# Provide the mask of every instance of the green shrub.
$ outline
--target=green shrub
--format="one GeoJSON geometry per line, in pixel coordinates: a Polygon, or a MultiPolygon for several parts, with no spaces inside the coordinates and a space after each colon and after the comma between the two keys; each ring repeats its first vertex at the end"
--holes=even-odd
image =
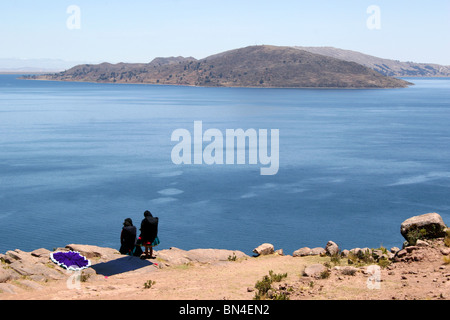
{"type": "MultiPolygon", "coordinates": [[[[272,283],[275,282],[280,282],[283,278],[287,277],[287,273],[281,274],[274,274],[272,270],[270,270],[269,275],[265,275],[261,281],[256,281],[258,282],[254,285],[257,291],[255,294],[254,300],[260,300],[267,299],[268,297],[268,291],[272,289],[272,283]]],[[[276,300],[288,300],[288,296],[284,293],[276,293],[274,294],[273,294],[271,299],[276,300]]]]}
{"type": "Polygon", "coordinates": [[[231,256],[228,256],[228,261],[236,261],[237,259],[237,257],[235,253],[233,251],[233,256],[229,255],[231,256]]]}
{"type": "Polygon", "coordinates": [[[391,264],[390,260],[389,259],[385,259],[383,258],[378,260],[378,264],[381,268],[385,268],[391,264]]]}
{"type": "Polygon", "coordinates": [[[272,270],[269,271],[270,278],[272,282],[280,282],[282,279],[287,277],[287,273],[281,274],[274,274],[272,270]]]}
{"type": "Polygon", "coordinates": [[[326,279],[329,278],[330,274],[331,274],[329,270],[327,269],[323,271],[322,271],[320,275],[321,280],[322,279],[326,279]]]}
{"type": "Polygon", "coordinates": [[[450,228],[447,228],[445,238],[444,237],[444,242],[445,246],[450,247],[450,228]]]}
{"type": "Polygon", "coordinates": [[[148,281],[144,283],[144,287],[145,289],[149,289],[157,282],[150,280],[148,280],[148,281]]]}
{"type": "Polygon", "coordinates": [[[340,265],[341,257],[340,253],[338,253],[331,256],[331,263],[333,263],[335,265],[340,265]]]}
{"type": "Polygon", "coordinates": [[[445,265],[446,265],[450,264],[450,256],[443,256],[443,261],[445,265]]]}

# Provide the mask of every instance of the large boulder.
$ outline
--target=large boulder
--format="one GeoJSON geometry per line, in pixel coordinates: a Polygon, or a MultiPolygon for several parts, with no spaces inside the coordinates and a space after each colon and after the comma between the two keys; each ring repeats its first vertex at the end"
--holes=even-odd
{"type": "Polygon", "coordinates": [[[333,241],[329,241],[326,245],[325,250],[326,254],[330,256],[334,256],[338,254],[339,253],[339,249],[338,245],[334,242],[333,241]]]}
{"type": "Polygon", "coordinates": [[[401,225],[401,232],[402,236],[406,239],[409,245],[414,245],[418,239],[430,239],[444,237],[445,233],[446,226],[442,218],[439,214],[435,213],[428,213],[426,214],[412,217],[404,221],[401,225]]]}
{"type": "Polygon", "coordinates": [[[320,247],[316,247],[316,248],[311,249],[311,255],[321,255],[321,256],[326,254],[326,253],[325,249],[320,247]]]}
{"type": "Polygon", "coordinates": [[[323,272],[327,270],[327,268],[322,264],[313,264],[308,266],[307,266],[304,271],[304,275],[308,277],[314,277],[318,278],[323,272]]]}
{"type": "Polygon", "coordinates": [[[258,255],[266,255],[273,254],[274,252],[274,247],[272,244],[266,243],[264,243],[262,244],[253,250],[254,253],[258,255]]]}
{"type": "Polygon", "coordinates": [[[300,257],[307,256],[311,255],[312,250],[308,247],[303,247],[293,252],[293,257],[300,257]]]}
{"type": "Polygon", "coordinates": [[[325,249],[320,247],[317,247],[312,249],[308,247],[303,247],[293,252],[293,257],[313,256],[318,255],[324,255],[325,253],[325,249]]]}

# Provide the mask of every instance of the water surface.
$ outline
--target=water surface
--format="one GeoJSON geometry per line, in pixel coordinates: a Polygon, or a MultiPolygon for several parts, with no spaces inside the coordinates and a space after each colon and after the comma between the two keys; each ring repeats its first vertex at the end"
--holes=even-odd
{"type": "Polygon", "coordinates": [[[416,84],[410,88],[382,90],[205,88],[144,85],[125,85],[17,80],[15,75],[0,75],[0,252],[17,248],[28,251],[43,247],[50,249],[72,243],[81,243],[118,248],[122,221],[129,216],[138,226],[146,208],[160,218],[160,249],[178,247],[183,249],[204,248],[238,249],[250,254],[252,249],[266,241],[290,254],[300,247],[324,246],[330,239],[347,249],[355,247],[401,246],[400,223],[409,217],[430,212],[438,212],[448,224],[450,220],[450,79],[408,79],[416,84]],[[171,141],[171,134],[177,127],[192,131],[195,120],[203,121],[203,129],[216,128],[225,133],[225,129],[280,129],[280,166],[277,176],[260,176],[260,165],[174,165],[171,159],[171,150],[176,143],[171,141]]]}

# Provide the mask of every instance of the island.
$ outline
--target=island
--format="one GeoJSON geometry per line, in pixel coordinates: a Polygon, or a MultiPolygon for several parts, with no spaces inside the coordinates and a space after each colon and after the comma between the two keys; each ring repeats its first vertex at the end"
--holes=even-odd
{"type": "Polygon", "coordinates": [[[149,63],[119,63],[83,64],[59,73],[23,76],[23,79],[62,81],[71,81],[105,83],[124,83],[218,87],[249,87],[272,88],[351,88],[355,89],[368,88],[404,88],[413,84],[404,80],[384,75],[372,69],[361,64],[303,50],[294,47],[282,46],[260,45],[235,49],[209,56],[203,59],[198,60],[192,57],[180,57],[156,58],[149,63]]]}

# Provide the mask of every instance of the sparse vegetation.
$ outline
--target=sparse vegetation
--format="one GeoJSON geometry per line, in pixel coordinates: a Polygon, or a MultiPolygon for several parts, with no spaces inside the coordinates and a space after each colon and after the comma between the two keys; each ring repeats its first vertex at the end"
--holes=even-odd
{"type": "Polygon", "coordinates": [[[80,281],[83,282],[87,282],[90,277],[90,274],[85,274],[87,273],[82,272],[80,277],[80,281]]]}
{"type": "Polygon", "coordinates": [[[237,257],[235,253],[233,251],[233,255],[231,256],[230,254],[228,257],[228,261],[236,261],[237,259],[237,257]]]}
{"type": "Polygon", "coordinates": [[[144,288],[147,289],[149,289],[157,282],[150,280],[146,281],[144,284],[144,288]]]}
{"type": "Polygon", "coordinates": [[[347,257],[347,262],[349,265],[353,265],[357,267],[361,266],[365,266],[369,265],[376,264],[383,268],[385,268],[391,264],[391,261],[387,258],[383,256],[379,256],[379,251],[381,251],[382,255],[387,255],[387,248],[381,247],[377,249],[369,249],[361,250],[356,253],[350,252],[347,257]]]}
{"type": "Polygon", "coordinates": [[[341,261],[341,256],[340,252],[337,253],[331,256],[331,263],[335,265],[340,265],[341,261]]]}
{"type": "Polygon", "coordinates": [[[389,266],[391,263],[392,262],[388,259],[385,259],[383,258],[378,260],[378,264],[381,268],[385,268],[389,266]]]}
{"type": "Polygon", "coordinates": [[[276,292],[272,287],[272,282],[280,282],[282,279],[287,277],[287,273],[281,274],[274,274],[272,270],[270,270],[268,275],[264,276],[262,280],[258,281],[255,285],[257,291],[255,294],[254,300],[263,300],[267,299],[278,300],[288,300],[287,294],[282,292],[276,292]]]}
{"type": "Polygon", "coordinates": [[[444,240],[444,242],[445,246],[450,247],[450,228],[447,228],[446,230],[446,234],[444,240]]]}
{"type": "Polygon", "coordinates": [[[345,275],[354,276],[356,274],[357,270],[358,269],[352,268],[346,268],[342,270],[342,274],[345,275]]]}
{"type": "Polygon", "coordinates": [[[326,279],[330,277],[331,273],[328,269],[328,268],[326,269],[320,273],[320,279],[326,279]]]}
{"type": "Polygon", "coordinates": [[[427,232],[426,230],[422,228],[423,229],[414,229],[408,232],[406,236],[406,239],[409,245],[416,245],[417,241],[417,240],[425,238],[427,234],[427,232]]]}

